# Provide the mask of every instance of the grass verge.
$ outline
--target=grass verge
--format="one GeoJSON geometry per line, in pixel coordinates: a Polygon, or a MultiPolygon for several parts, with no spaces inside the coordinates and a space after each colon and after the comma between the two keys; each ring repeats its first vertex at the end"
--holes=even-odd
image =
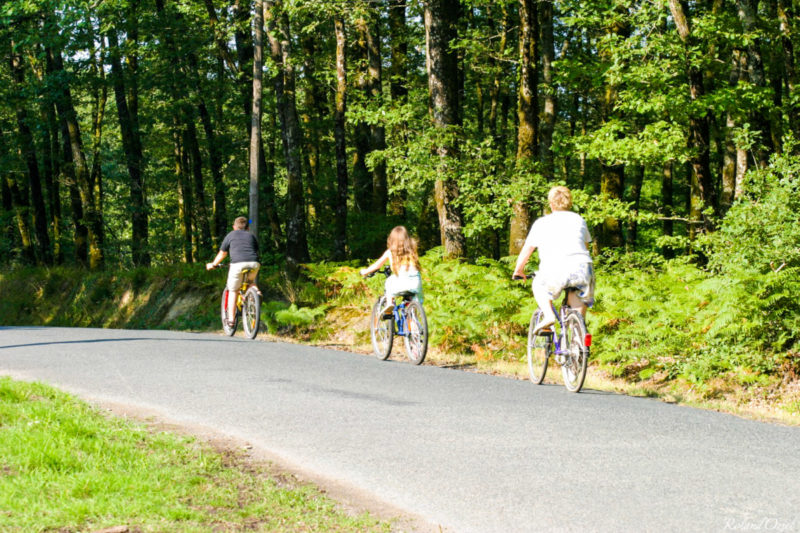
{"type": "Polygon", "coordinates": [[[388,531],[390,526],[367,515],[351,516],[337,509],[332,501],[310,486],[282,488],[261,469],[245,463],[242,457],[233,452],[219,453],[193,439],[152,431],[143,426],[111,417],[71,396],[44,385],[25,383],[0,377],[0,531],[89,531],[124,525],[130,531],[388,531]]]}

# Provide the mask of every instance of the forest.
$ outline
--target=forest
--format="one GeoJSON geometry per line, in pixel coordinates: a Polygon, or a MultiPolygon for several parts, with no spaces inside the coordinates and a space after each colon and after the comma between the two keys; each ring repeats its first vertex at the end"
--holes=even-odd
{"type": "MultiPolygon", "coordinates": [[[[341,311],[360,317],[371,296],[353,267],[381,254],[390,228],[405,224],[420,243],[433,345],[442,351],[492,361],[524,358],[517,337],[530,316],[532,300],[510,282],[510,265],[553,184],[567,184],[592,233],[599,302],[588,319],[597,339],[597,365],[620,378],[707,387],[720,375],[738,388],[759,385],[758,399],[791,389],[785,409],[800,414],[800,323],[800,96],[798,89],[799,3],[793,0],[264,0],[4,0],[0,6],[0,264],[5,320],[72,325],[151,325],[146,314],[123,310],[127,295],[120,279],[141,296],[176,286],[178,277],[212,291],[222,282],[199,274],[238,215],[247,215],[261,244],[263,271],[274,293],[265,318],[275,327],[310,328],[320,337],[343,326],[331,325],[341,311]],[[57,294],[71,294],[72,308],[51,305],[57,294]],[[64,271],[87,281],[68,289],[64,271]],[[107,320],[91,312],[92,305],[117,314],[107,320]]],[[[214,325],[213,305],[183,323],[183,327],[204,329],[214,325]]]]}
{"type": "MultiPolygon", "coordinates": [[[[391,226],[404,223],[417,235],[422,251],[443,245],[446,258],[502,257],[516,253],[551,184],[563,182],[575,190],[576,206],[589,221],[595,237],[595,254],[645,252],[708,261],[708,236],[717,231],[736,202],[761,202],[781,180],[774,159],[793,165],[800,122],[794,49],[798,41],[796,7],[790,0],[685,1],[594,0],[576,1],[404,0],[104,0],[6,0],[0,9],[0,92],[0,162],[3,233],[0,259],[5,264],[74,264],[96,269],[207,261],[237,215],[248,214],[270,262],[292,266],[313,261],[374,258],[391,226]]],[[[773,269],[792,258],[773,258],[773,269]]]]}

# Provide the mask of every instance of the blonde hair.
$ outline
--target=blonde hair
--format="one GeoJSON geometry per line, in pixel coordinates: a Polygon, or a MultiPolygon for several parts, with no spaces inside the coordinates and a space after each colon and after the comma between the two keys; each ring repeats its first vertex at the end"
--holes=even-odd
{"type": "Polygon", "coordinates": [[[390,233],[387,239],[387,248],[390,252],[392,259],[391,267],[394,274],[398,274],[399,268],[404,265],[413,266],[419,271],[421,271],[417,250],[417,244],[415,239],[411,238],[407,230],[404,226],[396,226],[390,233]]]}
{"type": "Polygon", "coordinates": [[[548,196],[548,201],[551,208],[553,210],[565,211],[571,209],[572,205],[572,198],[570,190],[564,186],[555,186],[550,189],[548,196]]]}
{"type": "Polygon", "coordinates": [[[249,227],[248,219],[244,216],[240,216],[235,219],[233,225],[236,230],[247,230],[249,227]]]}

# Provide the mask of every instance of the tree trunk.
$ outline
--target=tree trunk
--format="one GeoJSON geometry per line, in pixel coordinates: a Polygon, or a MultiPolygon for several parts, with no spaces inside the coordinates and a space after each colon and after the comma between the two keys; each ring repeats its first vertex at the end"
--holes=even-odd
{"type": "Polygon", "coordinates": [[[459,87],[458,56],[451,48],[452,41],[457,38],[458,16],[461,9],[458,0],[429,0],[425,3],[424,20],[427,46],[428,82],[430,105],[434,127],[442,130],[443,138],[434,149],[440,161],[439,174],[440,178],[436,180],[434,190],[442,243],[445,257],[456,258],[464,257],[466,252],[462,215],[456,203],[459,193],[458,183],[455,179],[453,165],[458,155],[458,148],[455,142],[454,130],[461,127],[458,94],[459,87]]]}
{"type": "Polygon", "coordinates": [[[633,170],[633,180],[631,188],[631,195],[633,202],[633,215],[628,224],[628,237],[626,243],[627,248],[631,251],[635,252],[638,234],[638,218],[642,186],[646,169],[641,165],[637,165],[633,170]]]}
{"type": "Polygon", "coordinates": [[[335,208],[335,221],[334,248],[333,252],[334,260],[341,261],[345,259],[347,254],[347,215],[348,177],[345,128],[346,124],[347,81],[346,74],[346,36],[343,18],[340,14],[334,20],[334,26],[336,38],[336,64],[337,80],[334,119],[334,130],[336,162],[337,190],[335,208]]]}
{"type": "Polygon", "coordinates": [[[262,113],[261,109],[262,99],[262,76],[263,72],[262,65],[263,41],[263,0],[255,0],[254,35],[253,79],[252,88],[252,98],[249,158],[249,175],[250,179],[249,194],[249,206],[250,232],[257,237],[258,233],[258,201],[259,191],[258,182],[260,174],[260,162],[262,158],[261,125],[262,113]]]}
{"type": "Polygon", "coordinates": [[[72,223],[75,227],[73,241],[76,262],[81,266],[86,267],[89,263],[88,249],[89,231],[84,220],[84,211],[77,183],[75,172],[75,166],[72,157],[68,128],[66,121],[62,115],[59,122],[60,126],[62,143],[61,150],[61,158],[62,162],[60,166],[63,177],[63,181],[67,186],[69,194],[72,223]]]}
{"type": "MultiPolygon", "coordinates": [[[[22,261],[27,264],[34,264],[36,260],[34,248],[32,242],[27,184],[19,182],[22,181],[14,176],[21,176],[21,172],[7,172],[2,178],[4,185],[4,189],[7,189],[8,197],[10,200],[10,205],[4,204],[4,207],[9,207],[13,210],[17,224],[17,228],[20,236],[21,252],[22,261]]],[[[3,130],[0,128],[0,146],[5,147],[9,145],[4,138],[3,130]]]]}
{"type": "Polygon", "coordinates": [[[553,81],[553,63],[555,59],[553,31],[553,3],[549,1],[539,2],[539,8],[542,54],[542,81],[543,105],[539,144],[542,176],[550,183],[555,179],[555,170],[553,154],[551,149],[556,117],[556,88],[553,81]]]}
{"type": "MultiPolygon", "coordinates": [[[[747,49],[750,82],[757,88],[766,87],[766,79],[761,51],[761,42],[759,24],[757,12],[758,0],[737,0],[738,14],[746,33],[757,36],[748,41],[747,49]]],[[[756,145],[754,152],[760,168],[767,168],[769,155],[774,149],[769,121],[770,106],[766,105],[751,114],[750,120],[754,125],[756,131],[760,133],[760,140],[763,145],[756,145]]]]}
{"type": "MultiPolygon", "coordinates": [[[[92,57],[92,71],[100,80],[100,88],[96,89],[93,98],[92,127],[92,156],[89,174],[89,181],[90,195],[94,202],[94,210],[98,221],[93,227],[93,231],[99,249],[104,250],[105,234],[103,219],[104,206],[103,201],[103,179],[100,158],[102,142],[103,125],[108,94],[108,88],[106,83],[105,72],[102,67],[102,59],[92,57]]],[[[104,49],[103,40],[100,39],[101,54],[104,49]]]]}
{"type": "Polygon", "coordinates": [[[193,210],[192,203],[192,194],[186,168],[186,159],[183,145],[182,144],[183,137],[180,124],[176,114],[173,118],[172,136],[173,140],[174,170],[175,180],[178,187],[178,210],[181,229],[183,258],[184,262],[188,264],[193,262],[192,245],[192,224],[191,219],[193,210]]]}
{"type": "MultiPolygon", "coordinates": [[[[520,12],[520,82],[518,90],[518,116],[519,120],[516,157],[517,179],[526,179],[525,175],[532,171],[539,133],[538,78],[537,66],[538,54],[538,21],[536,13],[536,3],[532,0],[520,0],[519,8],[520,12]]],[[[531,224],[529,198],[518,198],[514,201],[509,233],[509,255],[518,254],[524,243],[531,224]]]]}
{"type": "MultiPolygon", "coordinates": [[[[691,159],[692,174],[691,185],[691,193],[692,197],[689,220],[696,221],[703,220],[705,228],[709,230],[713,229],[713,222],[711,218],[702,214],[706,207],[711,207],[716,210],[718,205],[710,171],[710,141],[709,120],[706,114],[694,113],[689,119],[690,145],[694,153],[691,159]]],[[[693,45],[694,39],[684,4],[679,0],[669,0],[669,8],[675,22],[679,36],[688,50],[693,45]]],[[[696,67],[688,65],[690,98],[694,103],[704,95],[703,74],[696,67]]],[[[690,224],[690,235],[694,234],[694,224],[690,224]]]]}
{"type": "MultiPolygon", "coordinates": [[[[366,157],[370,150],[370,128],[366,121],[360,120],[356,123],[353,139],[355,149],[354,154],[352,173],[354,193],[354,208],[356,212],[367,213],[372,210],[373,188],[372,178],[366,165],[366,157]]],[[[355,65],[355,88],[363,97],[365,102],[369,102],[369,89],[368,66],[369,57],[368,46],[368,27],[363,15],[354,20],[357,37],[355,43],[356,58],[355,65]]]]}
{"type": "Polygon", "coordinates": [[[207,107],[201,96],[198,100],[198,111],[205,135],[207,148],[209,155],[209,164],[212,176],[213,194],[212,208],[213,212],[213,226],[214,246],[218,248],[227,232],[226,191],[223,179],[221,158],[217,145],[216,134],[207,107]]]}
{"type": "MultiPolygon", "coordinates": [[[[663,169],[661,183],[661,191],[662,215],[664,219],[662,223],[662,231],[665,236],[673,236],[673,222],[671,218],[673,214],[673,162],[670,161],[664,164],[663,169]]],[[[674,257],[674,252],[672,248],[666,246],[662,248],[662,254],[668,259],[674,257]]]]}
{"type": "MultiPolygon", "coordinates": [[[[33,135],[29,126],[29,118],[23,101],[21,99],[16,102],[16,115],[19,137],[19,151],[26,166],[31,199],[33,206],[32,216],[34,229],[39,248],[39,252],[36,258],[38,262],[48,265],[52,264],[52,254],[47,225],[47,217],[41,183],[41,176],[36,154],[33,135]]],[[[25,75],[23,69],[22,58],[14,49],[13,41],[10,62],[13,79],[13,93],[18,95],[24,92],[25,75]]],[[[28,202],[26,197],[24,204],[27,208],[28,202]]]]}
{"type": "Polygon", "coordinates": [[[265,15],[272,58],[276,66],[276,74],[274,78],[277,107],[280,120],[287,175],[286,255],[289,274],[293,277],[297,276],[299,264],[310,260],[307,242],[301,159],[302,137],[296,106],[295,83],[295,73],[291,53],[288,15],[283,12],[280,0],[266,0],[265,5],[265,15]]]}
{"type": "MultiPolygon", "coordinates": [[[[93,187],[90,180],[90,173],[84,153],[81,134],[77,115],[73,102],[69,85],[62,85],[54,98],[58,112],[66,126],[66,136],[65,140],[70,149],[68,153],[71,157],[76,186],[80,195],[83,214],[88,230],[88,239],[89,267],[93,269],[100,268],[104,265],[104,254],[102,248],[102,241],[103,231],[101,214],[97,210],[93,187]]],[[[48,48],[47,53],[48,72],[57,76],[64,74],[63,62],[60,50],[48,48]]]]}
{"type": "MultiPolygon", "coordinates": [[[[111,64],[111,74],[123,145],[129,177],[130,203],[130,210],[132,218],[132,237],[131,241],[132,257],[134,266],[150,266],[150,256],[148,248],[148,220],[143,177],[143,160],[138,121],[128,106],[128,100],[116,28],[110,28],[107,34],[111,64]]],[[[131,100],[136,101],[137,97],[131,100]]]]}
{"type": "MultiPolygon", "coordinates": [[[[406,0],[389,0],[389,39],[391,63],[389,71],[390,83],[390,95],[394,107],[398,108],[406,103],[408,94],[407,77],[408,47],[408,39],[406,23],[406,0]]],[[[387,208],[387,212],[391,215],[405,218],[405,206],[407,198],[406,189],[393,192],[390,196],[387,208]]],[[[401,143],[407,143],[407,124],[400,125],[403,132],[401,143]]]]}
{"type": "Polygon", "coordinates": [[[47,100],[44,106],[45,121],[47,125],[45,136],[47,166],[49,174],[45,175],[51,224],[53,237],[53,252],[55,264],[59,265],[64,263],[64,253],[62,247],[62,220],[60,190],[60,151],[58,139],[58,124],[53,101],[47,100]]]}
{"type": "Polygon", "coordinates": [[[191,109],[189,109],[189,114],[186,124],[184,145],[188,155],[193,179],[192,184],[196,200],[195,215],[196,225],[200,235],[200,249],[204,251],[212,250],[211,231],[209,219],[205,187],[202,172],[202,158],[197,137],[197,131],[191,109]]]}
{"type": "MultiPolygon", "coordinates": [[[[798,75],[794,55],[794,45],[792,40],[794,29],[791,22],[796,21],[796,12],[792,4],[786,0],[778,0],[777,5],[777,13],[780,23],[781,41],[783,56],[783,62],[786,85],[789,95],[795,94],[798,80],[798,75]]],[[[788,122],[789,128],[793,133],[796,140],[800,139],[800,105],[789,97],[787,106],[788,122]]]]}
{"type": "MultiPolygon", "coordinates": [[[[381,40],[380,33],[380,19],[373,15],[367,25],[368,79],[369,101],[376,110],[382,107],[382,60],[380,44],[381,40]]],[[[372,186],[373,194],[371,211],[380,215],[386,215],[388,196],[388,186],[385,162],[379,162],[374,165],[372,172],[372,186]]],[[[370,126],[370,151],[386,150],[385,129],[379,122],[370,126]]]]}

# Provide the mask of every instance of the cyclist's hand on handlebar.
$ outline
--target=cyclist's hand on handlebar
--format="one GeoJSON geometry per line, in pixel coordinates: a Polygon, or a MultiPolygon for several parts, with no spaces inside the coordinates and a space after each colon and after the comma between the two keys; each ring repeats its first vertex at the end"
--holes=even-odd
{"type": "Polygon", "coordinates": [[[212,262],[213,263],[208,263],[206,264],[206,268],[207,270],[211,270],[219,267],[216,265],[212,262]]]}
{"type": "Polygon", "coordinates": [[[512,280],[525,280],[529,278],[524,274],[518,274],[514,273],[512,276],[512,280]]]}
{"type": "Polygon", "coordinates": [[[359,271],[361,276],[363,277],[367,277],[368,275],[368,270],[365,268],[364,268],[359,271]]]}

